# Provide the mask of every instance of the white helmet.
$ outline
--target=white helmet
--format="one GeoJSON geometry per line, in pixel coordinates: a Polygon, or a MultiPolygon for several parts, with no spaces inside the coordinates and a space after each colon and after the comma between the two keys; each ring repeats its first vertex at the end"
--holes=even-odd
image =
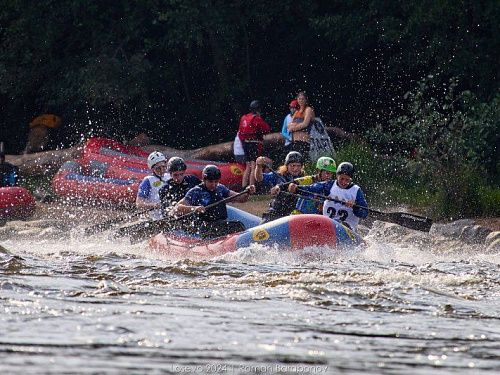
{"type": "Polygon", "coordinates": [[[149,168],[151,169],[158,163],[164,161],[166,161],[166,158],[161,152],[155,151],[148,156],[147,163],[149,168]]]}

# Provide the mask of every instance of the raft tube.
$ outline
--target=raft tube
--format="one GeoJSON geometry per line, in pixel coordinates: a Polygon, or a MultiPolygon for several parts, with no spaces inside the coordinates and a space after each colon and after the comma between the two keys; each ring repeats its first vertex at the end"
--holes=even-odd
{"type": "Polygon", "coordinates": [[[203,240],[179,232],[171,233],[162,233],[152,238],[149,242],[149,246],[154,250],[176,258],[203,259],[209,259],[256,244],[267,246],[274,246],[281,251],[296,251],[312,246],[326,246],[333,248],[340,246],[353,246],[360,243],[360,238],[343,225],[323,215],[304,214],[287,216],[246,230],[242,232],[211,240],[203,240]]]}
{"type": "Polygon", "coordinates": [[[68,161],[63,164],[52,180],[52,187],[55,193],[60,197],[84,200],[91,200],[123,204],[134,204],[139,186],[139,181],[134,180],[109,178],[94,176],[88,174],[79,162],[75,161],[68,161]]]}
{"type": "Polygon", "coordinates": [[[15,220],[25,220],[31,217],[35,211],[35,200],[29,191],[25,188],[15,186],[17,187],[0,187],[0,221],[15,220]]]}
{"type": "MultiPolygon", "coordinates": [[[[124,145],[114,140],[103,138],[94,137],[89,139],[84,146],[82,157],[82,165],[93,175],[98,174],[103,177],[122,179],[130,179],[141,180],[150,173],[147,164],[147,158],[149,154],[138,147],[124,145]]],[[[229,188],[237,191],[241,190],[241,185],[243,173],[245,166],[237,163],[225,163],[210,161],[191,159],[184,159],[187,166],[186,173],[194,175],[201,179],[202,170],[208,164],[216,165],[221,171],[221,183],[225,185],[229,188]]],[[[175,155],[166,155],[167,159],[175,155]]]]}

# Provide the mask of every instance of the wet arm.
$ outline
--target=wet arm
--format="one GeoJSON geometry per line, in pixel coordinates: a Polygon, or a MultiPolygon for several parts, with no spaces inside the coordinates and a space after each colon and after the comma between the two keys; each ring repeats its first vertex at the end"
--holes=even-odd
{"type": "Polygon", "coordinates": [[[356,198],[355,203],[358,207],[354,207],[353,210],[354,215],[361,218],[366,218],[368,215],[368,210],[361,208],[360,207],[364,207],[368,207],[368,204],[365,198],[363,191],[359,188],[356,198]]]}

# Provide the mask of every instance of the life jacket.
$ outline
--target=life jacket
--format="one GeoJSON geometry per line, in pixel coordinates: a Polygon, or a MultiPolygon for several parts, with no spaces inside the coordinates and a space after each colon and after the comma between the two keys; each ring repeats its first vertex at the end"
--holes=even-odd
{"type": "MultiPolygon", "coordinates": [[[[288,194],[284,191],[280,191],[276,197],[270,203],[270,207],[269,211],[275,218],[290,215],[295,208],[297,203],[298,197],[288,194]]],[[[303,176],[293,176],[288,173],[286,173],[282,176],[285,183],[291,182],[303,176]]]]}
{"type": "MultiPolygon", "coordinates": [[[[165,185],[166,181],[162,178],[155,175],[149,175],[144,178],[139,187],[138,195],[147,201],[155,203],[160,201],[159,192],[161,188],[165,185]],[[149,189],[143,190],[143,186],[146,188],[149,182],[149,189]]],[[[160,208],[149,211],[149,216],[154,220],[158,220],[163,218],[162,210],[160,208]]]]}
{"type": "Polygon", "coordinates": [[[4,187],[15,186],[17,185],[18,176],[19,174],[18,167],[6,162],[2,163],[0,163],[0,187],[4,187]]]}
{"type": "MultiPolygon", "coordinates": [[[[322,209],[323,203],[309,199],[305,198],[298,198],[296,206],[292,213],[293,214],[322,214],[322,209]]],[[[295,182],[299,185],[310,185],[314,183],[319,182],[319,175],[313,175],[311,176],[306,176],[299,178],[295,182]]]]}
{"type": "Polygon", "coordinates": [[[242,116],[240,120],[239,129],[238,131],[239,137],[242,141],[262,141],[264,134],[269,132],[269,127],[265,121],[258,115],[253,113],[249,113],[242,116]]]}
{"type": "MultiPolygon", "coordinates": [[[[219,184],[215,190],[215,191],[208,190],[205,185],[202,183],[190,190],[192,200],[190,204],[207,206],[220,201],[227,197],[224,194],[224,190],[228,190],[224,186],[219,184]]],[[[198,214],[194,221],[200,222],[209,221],[223,220],[227,219],[227,213],[226,204],[222,203],[208,209],[203,213],[198,214]]]]}
{"type": "Polygon", "coordinates": [[[185,175],[183,179],[180,183],[176,183],[172,178],[168,179],[163,187],[159,191],[159,195],[161,202],[163,211],[168,210],[179,201],[181,200],[190,189],[196,186],[201,182],[196,176],[190,175],[185,175]]]}
{"type": "MultiPolygon", "coordinates": [[[[342,222],[343,223],[347,223],[352,230],[356,231],[360,219],[354,215],[353,209],[335,201],[325,200],[323,207],[323,215],[324,215],[342,222]]],[[[336,181],[332,186],[328,195],[328,196],[337,200],[344,201],[350,200],[355,201],[360,188],[358,185],[351,183],[347,189],[343,189],[338,186],[336,181]]]]}

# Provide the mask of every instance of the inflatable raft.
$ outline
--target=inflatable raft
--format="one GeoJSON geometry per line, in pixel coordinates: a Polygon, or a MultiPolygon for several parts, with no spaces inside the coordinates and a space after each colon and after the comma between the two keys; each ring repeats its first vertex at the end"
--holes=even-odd
{"type": "Polygon", "coordinates": [[[52,187],[54,191],[58,196],[66,198],[126,204],[131,204],[135,202],[137,192],[140,181],[132,179],[122,179],[102,177],[98,175],[97,176],[87,173],[81,162],[75,161],[68,161],[63,164],[52,180],[52,187]]]}
{"type": "MultiPolygon", "coordinates": [[[[149,246],[154,250],[175,258],[202,259],[209,259],[247,247],[253,244],[260,244],[266,246],[275,246],[282,251],[294,251],[313,246],[326,246],[333,248],[340,246],[354,246],[360,243],[361,239],[347,228],[341,224],[322,215],[292,215],[261,225],[248,228],[245,223],[246,231],[211,240],[205,240],[179,232],[158,234],[149,241],[149,246]]],[[[229,210],[227,215],[231,218],[229,210]]]]}
{"type": "Polygon", "coordinates": [[[24,220],[30,218],[35,211],[35,200],[29,191],[22,187],[0,187],[0,221],[15,220],[24,220]]]}
{"type": "MultiPolygon", "coordinates": [[[[149,153],[138,147],[125,145],[111,139],[94,137],[89,139],[84,146],[81,160],[81,164],[93,175],[98,174],[103,177],[121,179],[130,179],[141,180],[150,173],[147,164],[147,158],[149,153]]],[[[236,191],[241,190],[242,177],[245,166],[237,163],[225,163],[210,161],[185,159],[187,167],[186,173],[194,175],[201,179],[201,174],[204,167],[208,164],[215,164],[221,171],[221,183],[236,191]]],[[[177,155],[164,155],[168,158],[177,155]]]]}

